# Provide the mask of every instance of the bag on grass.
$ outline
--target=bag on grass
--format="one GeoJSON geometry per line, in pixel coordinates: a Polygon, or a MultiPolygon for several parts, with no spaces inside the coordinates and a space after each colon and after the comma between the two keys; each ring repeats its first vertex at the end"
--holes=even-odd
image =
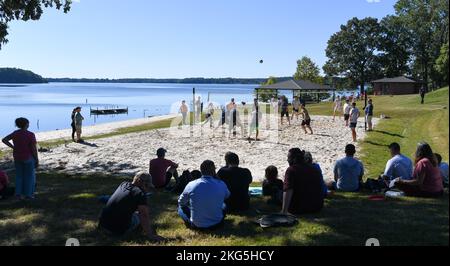
{"type": "Polygon", "coordinates": [[[295,225],[298,224],[298,220],[295,216],[291,215],[283,214],[268,214],[270,215],[265,215],[261,218],[257,220],[257,222],[262,228],[277,227],[290,227],[295,225]]]}

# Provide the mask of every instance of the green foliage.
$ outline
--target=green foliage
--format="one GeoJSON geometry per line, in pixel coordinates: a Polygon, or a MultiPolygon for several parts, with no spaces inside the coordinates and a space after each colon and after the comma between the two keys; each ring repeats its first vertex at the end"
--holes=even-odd
{"type": "Polygon", "coordinates": [[[440,54],[440,50],[443,45],[448,42],[449,28],[449,5],[448,0],[399,0],[395,6],[396,14],[399,19],[408,30],[411,40],[411,51],[414,58],[413,63],[413,74],[430,84],[434,84],[435,87],[443,84],[443,78],[442,73],[437,72],[433,66],[440,54]]]}
{"type": "Polygon", "coordinates": [[[381,49],[380,58],[383,71],[383,75],[386,77],[395,77],[408,74],[410,71],[408,64],[410,60],[411,41],[410,34],[408,30],[398,17],[394,16],[386,16],[380,23],[381,28],[380,51],[381,49]]]}
{"type": "Polygon", "coordinates": [[[30,71],[14,68],[0,68],[0,83],[5,83],[3,84],[10,83],[46,83],[47,81],[42,77],[30,71]]]}
{"type": "Polygon", "coordinates": [[[446,84],[450,83],[449,82],[449,78],[448,74],[449,68],[449,43],[447,40],[447,43],[443,45],[440,52],[440,56],[437,58],[435,68],[436,72],[438,72],[442,77],[442,81],[446,84]]]}
{"type": "Polygon", "coordinates": [[[21,20],[25,21],[32,20],[39,20],[43,12],[43,8],[55,7],[57,9],[62,9],[65,13],[69,11],[73,0],[32,0],[34,1],[26,0],[0,0],[0,50],[2,47],[2,45],[7,43],[8,41],[6,37],[8,34],[8,22],[15,20],[21,20]]]}
{"type": "Polygon", "coordinates": [[[294,79],[297,80],[303,80],[310,81],[316,83],[323,83],[323,79],[320,75],[320,70],[318,66],[308,57],[304,56],[304,57],[297,61],[297,69],[295,74],[294,75],[294,79]]]}
{"type": "Polygon", "coordinates": [[[356,17],[348,21],[346,25],[341,25],[341,30],[331,36],[326,49],[326,54],[329,59],[323,68],[326,74],[330,76],[344,76],[349,78],[361,85],[363,85],[368,81],[381,75],[380,70],[380,58],[377,52],[381,45],[381,27],[376,18],[365,18],[361,20],[356,17]]]}
{"type": "MultiPolygon", "coordinates": [[[[277,92],[274,90],[259,90],[258,93],[258,97],[259,101],[263,102],[267,102],[273,98],[273,97],[277,97],[277,92]]],[[[260,84],[263,85],[270,85],[274,84],[278,82],[278,80],[276,77],[270,76],[267,81],[266,81],[260,84]]],[[[256,91],[255,93],[255,98],[256,96],[256,91]]]]}

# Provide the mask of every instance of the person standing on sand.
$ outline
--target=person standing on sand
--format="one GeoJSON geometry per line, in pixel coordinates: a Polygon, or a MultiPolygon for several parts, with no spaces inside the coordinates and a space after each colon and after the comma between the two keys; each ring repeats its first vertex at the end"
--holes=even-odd
{"type": "Polygon", "coordinates": [[[75,141],[75,132],[76,134],[75,119],[76,109],[73,109],[71,116],[71,125],[72,131],[71,136],[74,143],[75,141]]]}
{"type": "Polygon", "coordinates": [[[286,115],[286,117],[288,121],[289,126],[291,125],[290,120],[288,108],[289,106],[288,100],[286,96],[282,96],[281,101],[281,125],[283,125],[283,119],[286,115]]]}
{"type": "Polygon", "coordinates": [[[372,124],[373,112],[374,108],[373,104],[372,99],[369,99],[368,104],[365,109],[366,121],[368,125],[368,131],[373,131],[373,122],[372,124]]]}
{"type": "Polygon", "coordinates": [[[202,113],[201,107],[202,105],[201,98],[199,95],[197,99],[195,102],[195,110],[196,118],[196,122],[201,122],[201,111],[202,113]]]}
{"type": "Polygon", "coordinates": [[[250,124],[249,131],[248,141],[251,141],[251,135],[253,131],[256,131],[255,141],[259,141],[259,127],[260,123],[262,120],[262,114],[259,107],[258,101],[255,97],[254,101],[254,105],[252,113],[252,119],[250,124]]]}
{"type": "Polygon", "coordinates": [[[301,107],[301,113],[303,117],[302,126],[302,127],[305,132],[305,134],[308,134],[307,129],[308,127],[309,131],[310,129],[311,135],[313,135],[313,131],[310,125],[311,123],[311,119],[309,113],[304,104],[302,104],[301,107]]]}
{"type": "Polygon", "coordinates": [[[350,102],[347,98],[346,101],[346,102],[343,107],[344,118],[345,122],[345,126],[348,127],[349,125],[350,112],[351,108],[350,102]]]}
{"type": "Polygon", "coordinates": [[[292,103],[293,109],[293,113],[291,119],[292,121],[294,118],[294,114],[297,118],[297,121],[300,114],[300,111],[301,103],[297,95],[296,97],[295,95],[294,100],[292,103]]]}
{"type": "Polygon", "coordinates": [[[29,125],[29,120],[25,118],[16,118],[15,123],[19,129],[2,139],[2,142],[13,150],[13,155],[16,174],[15,191],[15,195],[19,200],[26,199],[34,199],[36,176],[35,169],[38,167],[39,163],[36,138],[34,133],[28,131],[29,125]],[[9,142],[12,140],[13,143],[9,142]]]}
{"type": "Polygon", "coordinates": [[[210,102],[207,107],[207,111],[205,116],[205,120],[202,124],[202,126],[203,126],[209,122],[210,126],[210,128],[213,128],[213,122],[214,108],[214,104],[211,102],[210,102]]]}
{"type": "Polygon", "coordinates": [[[76,112],[74,117],[74,121],[76,132],[77,137],[76,141],[77,143],[81,143],[83,140],[81,139],[82,129],[82,123],[84,119],[84,118],[81,114],[81,107],[77,107],[76,109],[75,107],[75,112],[76,112]]]}
{"type": "Polygon", "coordinates": [[[340,96],[338,96],[335,101],[334,104],[334,110],[333,117],[333,121],[335,121],[336,114],[341,112],[342,104],[340,96]]]}
{"type": "Polygon", "coordinates": [[[187,120],[188,106],[187,107],[186,102],[187,101],[183,100],[179,110],[182,115],[182,125],[186,125],[187,124],[187,120]]]}
{"type": "Polygon", "coordinates": [[[356,128],[357,126],[358,120],[360,116],[360,112],[358,108],[356,106],[356,102],[353,102],[352,104],[352,108],[350,111],[350,127],[352,132],[353,142],[356,142],[357,140],[356,128]]]}

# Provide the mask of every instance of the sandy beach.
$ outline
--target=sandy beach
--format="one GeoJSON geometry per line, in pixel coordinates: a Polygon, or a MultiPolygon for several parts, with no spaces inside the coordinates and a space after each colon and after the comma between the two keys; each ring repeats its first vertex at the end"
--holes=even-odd
{"type": "MultiPolygon", "coordinates": [[[[272,165],[278,167],[281,178],[288,165],[286,160],[289,148],[298,147],[312,153],[314,160],[320,164],[326,179],[332,178],[333,166],[336,160],[344,156],[344,148],[347,143],[351,143],[351,131],[340,118],[333,121],[332,117],[318,116],[312,116],[312,126],[314,130],[314,135],[306,135],[300,126],[301,120],[294,120],[291,126],[284,125],[277,128],[277,118],[272,116],[265,118],[271,126],[261,130],[260,137],[262,141],[247,141],[237,129],[238,136],[234,137],[228,134],[228,128],[212,131],[209,126],[202,127],[197,125],[192,128],[188,127],[175,127],[117,136],[95,140],[91,143],[79,144],[70,142],[40,154],[41,171],[58,171],[70,173],[100,173],[126,175],[132,175],[139,171],[148,171],[149,160],[155,157],[155,153],[158,148],[163,147],[168,150],[167,158],[179,163],[179,171],[198,169],[202,161],[206,159],[213,160],[219,168],[224,165],[224,154],[229,151],[236,152],[240,157],[242,167],[249,168],[253,175],[255,181],[263,180],[265,167],[272,165]]],[[[89,135],[110,132],[118,128],[156,121],[173,117],[173,115],[106,124],[85,128],[85,134],[89,135]]],[[[39,141],[61,138],[71,132],[66,130],[38,133],[37,137],[39,141]]],[[[361,118],[357,130],[359,139],[364,138],[364,119],[361,118]]],[[[247,132],[247,124],[243,128],[247,132]]],[[[374,124],[379,120],[374,119],[374,124]]]]}

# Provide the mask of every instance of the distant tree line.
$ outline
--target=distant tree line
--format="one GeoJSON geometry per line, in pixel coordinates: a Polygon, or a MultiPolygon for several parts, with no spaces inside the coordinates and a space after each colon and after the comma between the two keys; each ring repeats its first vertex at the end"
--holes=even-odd
{"type": "MultiPolygon", "coordinates": [[[[47,78],[47,82],[61,82],[100,83],[168,83],[191,84],[260,84],[266,81],[264,78],[205,78],[197,77],[199,78],[194,78],[172,79],[168,78],[166,79],[144,78],[135,78],[113,79],[94,79],[82,78],[78,79],[74,78],[47,78]]],[[[287,80],[292,77],[281,77],[277,80],[287,80]]]]}
{"type": "Polygon", "coordinates": [[[14,68],[0,68],[0,83],[5,83],[3,84],[10,83],[45,83],[48,81],[47,80],[40,76],[30,71],[14,68]]]}
{"type": "Polygon", "coordinates": [[[328,60],[323,68],[326,75],[332,77],[336,76],[348,78],[353,83],[361,87],[372,80],[383,77],[393,77],[405,75],[424,82],[431,88],[437,88],[448,84],[449,22],[449,0],[399,0],[395,5],[395,15],[388,15],[380,21],[375,18],[368,17],[363,19],[353,18],[341,27],[340,31],[331,36],[326,49],[328,60]]]}

